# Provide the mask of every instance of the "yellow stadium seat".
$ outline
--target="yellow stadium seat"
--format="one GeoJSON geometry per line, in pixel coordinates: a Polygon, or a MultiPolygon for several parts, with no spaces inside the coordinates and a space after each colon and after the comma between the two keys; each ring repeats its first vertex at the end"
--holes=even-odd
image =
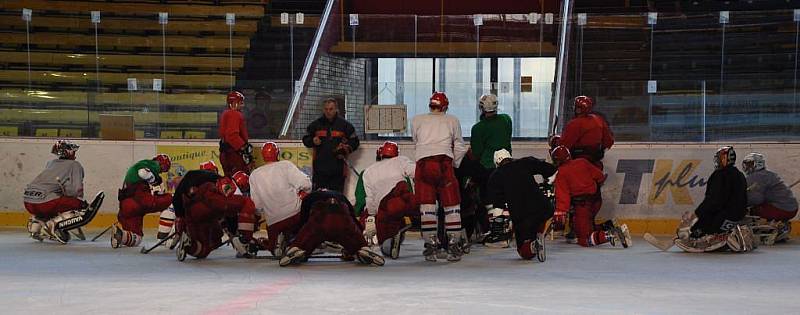
{"type": "MultiPolygon", "coordinates": [[[[172,35],[168,35],[163,42],[160,35],[145,36],[125,35],[99,35],[96,42],[94,35],[90,35],[66,33],[42,33],[30,33],[30,41],[31,45],[66,47],[93,47],[96,43],[102,49],[121,49],[152,48],[161,52],[163,46],[170,49],[177,49],[187,51],[200,48],[211,51],[224,52],[232,46],[235,54],[247,52],[250,42],[249,37],[237,36],[230,39],[226,36],[213,37],[209,36],[203,37],[172,35]]],[[[22,31],[15,33],[0,33],[0,43],[16,45],[27,45],[28,35],[22,31]]]]}
{"type": "Polygon", "coordinates": [[[35,130],[35,136],[38,137],[57,137],[58,135],[58,129],[43,128],[39,128],[35,130]]]}
{"type": "Polygon", "coordinates": [[[18,136],[19,132],[18,127],[14,126],[0,126],[0,136],[13,137],[14,137],[18,136]]]}
{"type": "Polygon", "coordinates": [[[160,136],[161,139],[181,139],[182,137],[182,132],[180,131],[161,131],[160,136]]]}
{"type": "MultiPolygon", "coordinates": [[[[95,69],[95,54],[50,53],[38,52],[31,52],[31,61],[32,65],[67,66],[80,66],[95,69]]],[[[167,68],[195,68],[205,70],[213,70],[229,72],[229,57],[176,56],[167,55],[166,60],[167,68]]],[[[162,56],[150,55],[122,55],[100,54],[99,63],[101,67],[139,67],[150,69],[162,70],[163,63],[162,56]]],[[[21,64],[27,64],[27,52],[11,52],[1,51],[0,56],[0,64],[16,63],[21,64]]],[[[243,58],[234,56],[232,60],[234,71],[243,67],[243,58]]]]}
{"type": "Polygon", "coordinates": [[[61,137],[80,138],[82,133],[83,132],[79,129],[59,129],[58,135],[61,137]]]}
{"type": "MultiPolygon", "coordinates": [[[[152,18],[130,18],[102,17],[101,23],[97,26],[100,31],[121,31],[158,32],[162,31],[162,25],[152,18]]],[[[168,34],[176,32],[187,34],[205,32],[213,32],[228,35],[228,28],[223,17],[201,21],[193,20],[170,20],[166,27],[168,34]]],[[[51,29],[78,30],[93,30],[94,26],[87,14],[75,17],[38,16],[30,22],[32,27],[45,27],[51,29]]],[[[237,34],[249,35],[256,32],[258,28],[258,20],[237,20],[232,30],[237,34]]],[[[5,18],[0,20],[0,28],[25,30],[25,23],[20,19],[5,18]]]]}
{"type": "Polygon", "coordinates": [[[185,131],[184,133],[184,137],[182,138],[189,139],[204,139],[206,134],[205,132],[197,131],[185,131]]]}

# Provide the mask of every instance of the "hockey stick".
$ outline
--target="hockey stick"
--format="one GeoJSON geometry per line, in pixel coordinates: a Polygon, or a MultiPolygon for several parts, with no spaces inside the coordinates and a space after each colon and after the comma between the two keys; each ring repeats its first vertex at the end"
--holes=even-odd
{"type": "Polygon", "coordinates": [[[146,254],[147,254],[153,250],[161,245],[168,240],[172,239],[176,234],[174,231],[173,233],[171,233],[166,237],[162,239],[154,245],[148,249],[144,246],[143,245],[139,253],[146,254]]]}
{"type": "Polygon", "coordinates": [[[798,180],[792,184],[787,187],[790,189],[799,184],[800,184],[800,179],[798,180]]]}
{"type": "Polygon", "coordinates": [[[655,247],[663,251],[667,251],[671,248],[672,248],[675,243],[676,238],[678,237],[675,237],[669,240],[660,240],[656,238],[656,237],[649,233],[645,233],[643,237],[646,241],[655,247]]]}
{"type": "MultiPolygon", "coordinates": [[[[308,256],[308,259],[338,259],[342,258],[342,255],[338,255],[332,254],[334,255],[316,255],[308,256]]],[[[269,256],[265,255],[266,256],[258,256],[248,258],[250,259],[257,259],[276,260],[280,260],[280,257],[273,256],[269,256]]]]}
{"type": "Polygon", "coordinates": [[[96,241],[99,238],[110,230],[117,222],[115,222],[93,238],[91,241],[92,242],[96,241]]]}

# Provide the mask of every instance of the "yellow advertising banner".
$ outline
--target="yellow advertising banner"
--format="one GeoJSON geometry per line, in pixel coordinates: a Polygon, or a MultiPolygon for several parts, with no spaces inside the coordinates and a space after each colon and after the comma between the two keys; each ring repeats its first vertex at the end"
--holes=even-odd
{"type": "MultiPolygon", "coordinates": [[[[219,158],[219,151],[218,147],[212,146],[170,145],[157,145],[157,153],[167,154],[171,158],[172,166],[168,173],[166,182],[168,192],[174,191],[183,175],[189,171],[199,169],[199,165],[204,162],[211,160],[222,170],[219,158]]],[[[288,160],[293,163],[305,173],[310,175],[312,166],[312,150],[304,147],[283,147],[281,150],[280,160],[288,160]]],[[[254,154],[256,167],[263,165],[264,163],[260,153],[260,148],[254,148],[254,154]]]]}

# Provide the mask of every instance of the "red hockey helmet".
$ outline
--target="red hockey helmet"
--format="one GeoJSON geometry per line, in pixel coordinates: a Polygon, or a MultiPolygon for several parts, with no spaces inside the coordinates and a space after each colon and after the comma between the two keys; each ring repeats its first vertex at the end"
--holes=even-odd
{"type": "Polygon", "coordinates": [[[209,160],[200,164],[200,170],[203,170],[212,172],[218,174],[219,172],[219,170],[217,166],[213,160],[209,160]]]}
{"type": "Polygon", "coordinates": [[[51,153],[57,155],[61,159],[74,160],[76,152],[80,146],[68,140],[57,140],[55,144],[51,147],[51,153]]]}
{"type": "Polygon", "coordinates": [[[584,116],[589,114],[592,110],[594,105],[594,101],[591,97],[585,96],[579,96],[574,99],[574,110],[575,116],[584,116]]]}
{"type": "Polygon", "coordinates": [[[275,142],[267,142],[262,146],[261,153],[263,158],[265,162],[274,162],[278,161],[280,154],[280,150],[278,146],[275,142]]]}
{"type": "Polygon", "coordinates": [[[232,177],[233,180],[239,189],[244,192],[248,192],[250,190],[249,179],[249,175],[242,171],[237,171],[232,177]]]}
{"type": "Polygon", "coordinates": [[[227,177],[220,177],[216,182],[216,186],[218,191],[225,196],[228,197],[234,194],[236,190],[236,186],[233,180],[227,177]]]}
{"type": "Polygon", "coordinates": [[[550,150],[552,150],[561,144],[560,143],[561,136],[557,134],[553,134],[549,139],[548,142],[550,150]]]}
{"type": "Polygon", "coordinates": [[[560,164],[571,159],[571,154],[568,148],[564,146],[560,145],[556,147],[550,152],[552,160],[557,164],[560,164]]]}
{"type": "Polygon", "coordinates": [[[228,93],[227,98],[227,104],[228,108],[236,110],[239,110],[244,104],[244,96],[241,92],[237,91],[232,91],[228,93]]]}
{"type": "Polygon", "coordinates": [[[399,154],[399,148],[397,144],[397,143],[390,141],[385,141],[381,147],[379,149],[379,155],[383,158],[388,158],[397,157],[399,154]]]}
{"type": "Polygon", "coordinates": [[[164,154],[158,154],[152,159],[158,162],[161,170],[161,172],[167,172],[171,167],[171,161],[168,155],[164,154]]]}
{"type": "Polygon", "coordinates": [[[437,91],[432,94],[429,101],[429,107],[433,109],[437,109],[443,112],[447,111],[449,105],[449,101],[445,93],[437,91]]]}

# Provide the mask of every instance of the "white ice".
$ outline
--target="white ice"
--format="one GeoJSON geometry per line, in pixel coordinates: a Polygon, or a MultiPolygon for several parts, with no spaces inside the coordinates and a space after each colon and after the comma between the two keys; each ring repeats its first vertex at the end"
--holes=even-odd
{"type": "MultiPolygon", "coordinates": [[[[625,250],[608,246],[587,249],[563,243],[550,243],[547,262],[520,261],[513,249],[491,249],[478,246],[459,263],[425,262],[421,255],[421,240],[412,236],[403,247],[400,260],[387,260],[385,267],[370,267],[331,259],[311,261],[298,267],[280,268],[274,260],[237,260],[231,247],[220,248],[204,260],[176,261],[174,253],[159,248],[147,255],[139,254],[139,248],[111,249],[105,236],[96,242],[74,241],[66,245],[30,240],[22,229],[0,229],[0,314],[331,314],[531,314],[535,313],[608,314],[648,313],[659,314],[710,313],[789,314],[798,312],[800,285],[800,246],[798,242],[760,248],[749,254],[688,254],[676,251],[662,252],[637,239],[633,247],[625,250]]],[[[87,236],[92,236],[98,231],[88,231],[87,236]]],[[[152,243],[152,233],[145,240],[152,243]]]]}

